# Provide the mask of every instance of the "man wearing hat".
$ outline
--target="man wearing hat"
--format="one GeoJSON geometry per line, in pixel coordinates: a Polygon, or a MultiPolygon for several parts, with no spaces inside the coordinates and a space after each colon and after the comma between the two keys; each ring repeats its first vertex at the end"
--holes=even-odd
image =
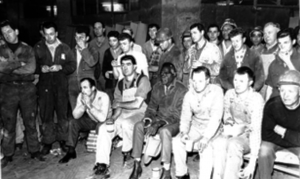
{"type": "Polygon", "coordinates": [[[288,150],[293,153],[299,158],[300,158],[300,117],[300,73],[295,70],[287,70],[284,74],[280,76],[278,84],[280,95],[269,100],[266,104],[264,110],[262,126],[262,142],[259,155],[258,162],[258,175],[260,179],[272,179],[271,173],[272,174],[275,157],[275,152],[279,150],[284,149],[288,150]]]}
{"type": "Polygon", "coordinates": [[[158,81],[160,74],[159,74],[164,63],[169,62],[173,63],[176,69],[177,73],[177,79],[181,81],[182,79],[182,68],[183,60],[182,58],[180,49],[176,46],[174,42],[173,37],[172,31],[168,28],[162,28],[157,32],[156,41],[159,45],[161,49],[163,52],[160,58],[158,65],[158,70],[154,76],[153,74],[152,80],[152,84],[154,84],[158,81]]]}
{"type": "Polygon", "coordinates": [[[229,34],[232,30],[236,28],[237,26],[234,20],[233,19],[227,18],[224,22],[222,26],[221,27],[222,34],[223,38],[223,40],[220,45],[220,48],[223,55],[223,57],[231,50],[232,46],[229,36],[229,34]]]}
{"type": "Polygon", "coordinates": [[[256,27],[251,31],[249,35],[250,37],[250,39],[253,45],[251,46],[253,47],[249,48],[258,54],[261,54],[262,50],[263,50],[264,46],[262,43],[263,37],[263,32],[261,27],[259,26],[256,27]]]}
{"type": "Polygon", "coordinates": [[[268,75],[265,83],[267,86],[267,93],[266,95],[267,99],[274,97],[279,95],[280,92],[277,87],[278,80],[281,74],[282,75],[285,71],[290,70],[295,70],[300,71],[300,55],[297,51],[297,50],[293,48],[293,44],[295,44],[295,39],[293,39],[293,37],[292,32],[288,29],[287,29],[280,31],[277,36],[279,51],[274,55],[275,60],[271,63],[268,69],[268,75]]]}

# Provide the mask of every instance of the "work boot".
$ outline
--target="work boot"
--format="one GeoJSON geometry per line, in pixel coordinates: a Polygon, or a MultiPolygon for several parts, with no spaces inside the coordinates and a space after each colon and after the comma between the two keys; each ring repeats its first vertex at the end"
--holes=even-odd
{"type": "Polygon", "coordinates": [[[160,179],[173,179],[171,178],[171,174],[170,170],[165,170],[167,169],[163,168],[162,173],[160,179]]]}
{"type": "Polygon", "coordinates": [[[40,161],[45,161],[45,159],[42,154],[41,152],[37,151],[38,152],[31,153],[31,158],[34,159],[38,159],[40,161]]]}
{"type": "Polygon", "coordinates": [[[17,143],[15,144],[15,148],[17,151],[21,151],[23,146],[23,142],[21,143],[17,143]]]}
{"type": "Polygon", "coordinates": [[[52,148],[52,144],[44,144],[44,145],[41,152],[43,154],[41,155],[46,155],[50,153],[50,151],[52,148]]]}
{"type": "Polygon", "coordinates": [[[59,142],[61,150],[66,153],[68,150],[68,148],[65,141],[61,141],[59,142]]]}
{"type": "Polygon", "coordinates": [[[95,171],[95,175],[101,175],[101,179],[104,178],[109,178],[110,176],[110,174],[109,169],[107,165],[102,163],[98,163],[94,166],[93,170],[95,171]]]}
{"type": "Polygon", "coordinates": [[[188,173],[183,176],[177,176],[176,175],[177,179],[190,179],[189,173],[188,173]]]}
{"type": "Polygon", "coordinates": [[[142,172],[141,161],[134,160],[134,167],[132,172],[129,178],[130,179],[137,179],[141,176],[142,172]]]}
{"type": "Polygon", "coordinates": [[[60,158],[59,163],[64,164],[62,163],[67,163],[70,161],[68,160],[75,159],[77,156],[75,151],[72,152],[68,151],[65,156],[61,159],[60,158]]]}
{"type": "Polygon", "coordinates": [[[4,156],[1,160],[1,168],[5,168],[10,161],[11,163],[13,159],[12,156],[4,156]]]}
{"type": "Polygon", "coordinates": [[[131,156],[131,151],[127,151],[129,152],[124,152],[123,155],[124,156],[123,161],[123,166],[128,169],[131,169],[133,167],[134,161],[134,160],[131,156]]]}

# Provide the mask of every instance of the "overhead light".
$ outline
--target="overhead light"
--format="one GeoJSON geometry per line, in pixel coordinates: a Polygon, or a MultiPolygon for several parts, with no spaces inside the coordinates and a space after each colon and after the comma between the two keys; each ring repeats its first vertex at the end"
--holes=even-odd
{"type": "MultiPolygon", "coordinates": [[[[125,11],[124,4],[114,2],[113,4],[113,8],[114,12],[123,12],[125,11]]],[[[102,5],[104,9],[104,11],[110,12],[112,11],[111,4],[110,2],[103,2],[102,5]]]]}

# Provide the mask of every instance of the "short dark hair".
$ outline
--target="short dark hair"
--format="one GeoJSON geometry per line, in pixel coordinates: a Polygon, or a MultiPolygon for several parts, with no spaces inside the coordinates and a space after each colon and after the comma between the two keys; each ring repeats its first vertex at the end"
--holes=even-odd
{"type": "Polygon", "coordinates": [[[89,27],[85,26],[77,26],[75,32],[79,34],[83,33],[87,36],[90,36],[90,31],[89,27]]]}
{"type": "Polygon", "coordinates": [[[117,38],[118,39],[120,34],[119,33],[118,31],[110,31],[108,34],[108,38],[113,37],[117,38]]]}
{"type": "Polygon", "coordinates": [[[105,24],[101,21],[95,21],[93,25],[93,26],[97,23],[101,23],[103,29],[104,27],[105,29],[105,24]]]}
{"type": "Polygon", "coordinates": [[[153,23],[148,25],[148,30],[152,28],[156,28],[158,31],[160,28],[161,27],[157,24],[153,23]]]}
{"type": "Polygon", "coordinates": [[[96,87],[96,83],[94,79],[87,77],[85,78],[83,78],[80,80],[80,84],[85,81],[88,81],[90,85],[90,87],[96,87]]]}
{"type": "Polygon", "coordinates": [[[277,34],[277,39],[283,38],[289,36],[291,40],[294,40],[295,38],[293,31],[291,28],[285,28],[287,29],[280,30],[277,34]]]}
{"type": "Polygon", "coordinates": [[[207,28],[207,32],[208,32],[210,28],[217,28],[218,32],[220,32],[220,27],[216,24],[210,24],[207,28]]]}
{"type": "Polygon", "coordinates": [[[43,23],[42,28],[43,26],[43,31],[45,31],[45,29],[55,28],[54,29],[56,33],[57,31],[57,26],[54,22],[50,21],[47,21],[43,23]]]}
{"type": "Polygon", "coordinates": [[[190,30],[195,29],[193,28],[197,28],[199,31],[199,32],[204,31],[205,33],[205,28],[203,24],[199,23],[195,23],[190,26],[190,30]]]}
{"type": "Polygon", "coordinates": [[[164,68],[168,68],[170,71],[172,75],[177,76],[176,68],[175,67],[173,63],[169,62],[165,62],[162,66],[160,73],[161,75],[161,73],[164,68]]]}
{"type": "Polygon", "coordinates": [[[5,20],[1,22],[0,25],[1,34],[2,34],[2,30],[1,29],[6,26],[10,26],[13,30],[16,30],[16,28],[9,20],[5,20]]]}
{"type": "Polygon", "coordinates": [[[228,33],[229,38],[232,38],[238,35],[242,35],[242,38],[246,37],[245,36],[245,31],[241,28],[237,27],[239,28],[236,28],[230,31],[229,35],[228,33]]]}
{"type": "Polygon", "coordinates": [[[241,66],[243,67],[239,67],[235,72],[235,74],[237,74],[242,75],[247,74],[248,78],[254,82],[255,78],[255,77],[254,73],[252,69],[246,66],[241,66]]]}
{"type": "Polygon", "coordinates": [[[130,34],[125,33],[121,33],[119,36],[119,41],[122,41],[127,39],[128,40],[130,41],[128,42],[132,42],[133,41],[132,36],[128,35],[130,34]]]}
{"type": "Polygon", "coordinates": [[[208,68],[204,66],[200,66],[192,70],[191,77],[192,79],[194,75],[194,73],[199,73],[204,72],[205,75],[207,79],[211,77],[211,76],[210,72],[208,68]]]}
{"type": "Polygon", "coordinates": [[[121,61],[120,59],[121,65],[123,61],[125,61],[130,60],[134,66],[135,64],[136,66],[136,60],[134,56],[130,55],[123,55],[125,56],[121,57],[121,61]]]}

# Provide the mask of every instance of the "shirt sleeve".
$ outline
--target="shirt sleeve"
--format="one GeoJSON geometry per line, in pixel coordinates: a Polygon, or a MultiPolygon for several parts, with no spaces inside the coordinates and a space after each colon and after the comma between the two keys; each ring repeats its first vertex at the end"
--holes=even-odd
{"type": "Polygon", "coordinates": [[[251,129],[250,137],[250,141],[251,157],[257,159],[261,143],[261,137],[262,119],[263,115],[264,101],[262,97],[259,93],[254,92],[253,94],[254,94],[252,98],[251,96],[251,102],[249,105],[249,109],[251,121],[251,125],[250,131],[251,129]]]}
{"type": "Polygon", "coordinates": [[[97,99],[94,99],[93,104],[92,102],[93,106],[90,110],[90,114],[89,115],[90,117],[95,119],[100,122],[104,122],[107,118],[111,116],[111,109],[110,102],[109,98],[107,94],[103,94],[105,95],[99,96],[98,95],[97,99]]]}
{"type": "Polygon", "coordinates": [[[193,100],[191,95],[190,92],[187,92],[184,97],[183,99],[182,110],[180,120],[180,132],[187,134],[189,132],[190,128],[190,124],[192,119],[192,115],[193,115],[191,106],[190,101],[193,100]]]}
{"type": "Polygon", "coordinates": [[[289,129],[286,130],[286,131],[283,139],[289,142],[295,146],[300,147],[300,132],[298,131],[293,130],[289,129]]]}
{"type": "Polygon", "coordinates": [[[146,78],[145,76],[141,78],[137,87],[137,91],[136,92],[135,97],[142,97],[143,99],[147,99],[147,96],[148,94],[151,90],[151,85],[149,80],[147,76],[146,78]]]}
{"type": "Polygon", "coordinates": [[[73,117],[76,119],[78,119],[83,116],[84,113],[86,109],[84,105],[81,100],[82,98],[82,94],[80,93],[77,98],[76,106],[75,107],[73,111],[73,117]]]}

